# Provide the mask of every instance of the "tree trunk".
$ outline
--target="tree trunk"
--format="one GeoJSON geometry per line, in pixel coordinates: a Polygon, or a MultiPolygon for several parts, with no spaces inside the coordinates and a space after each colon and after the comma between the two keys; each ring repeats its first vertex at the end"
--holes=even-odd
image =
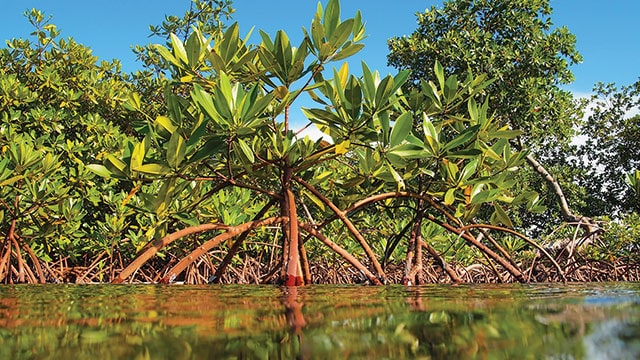
{"type": "Polygon", "coordinates": [[[532,166],[535,171],[543,177],[543,178],[552,188],[557,197],[559,206],[562,214],[565,221],[571,223],[576,223],[586,232],[585,236],[599,233],[601,230],[597,223],[592,218],[576,216],[570,208],[562,189],[562,188],[556,179],[549,173],[545,167],[541,164],[529,153],[526,157],[527,162],[532,166]]]}
{"type": "Polygon", "coordinates": [[[288,228],[286,241],[289,242],[287,261],[287,269],[285,283],[286,286],[297,286],[304,285],[302,274],[302,270],[300,262],[299,239],[299,234],[297,214],[294,195],[290,189],[286,189],[284,201],[287,202],[286,206],[286,210],[288,213],[289,221],[287,227],[288,228]]]}
{"type": "Polygon", "coordinates": [[[284,242],[286,246],[283,247],[288,250],[285,254],[286,258],[282,265],[286,267],[285,277],[284,281],[286,286],[299,286],[304,285],[304,280],[302,274],[302,267],[300,259],[300,246],[299,231],[299,226],[296,206],[294,194],[291,190],[292,169],[286,165],[283,172],[282,185],[282,206],[283,216],[287,216],[289,220],[284,232],[285,237],[284,242]]]}
{"type": "MultiPolygon", "coordinates": [[[[407,257],[405,267],[405,274],[402,283],[405,285],[420,285],[423,283],[422,274],[423,265],[422,246],[423,240],[421,235],[422,217],[419,213],[413,224],[407,251],[407,257]]],[[[420,205],[421,201],[419,201],[420,205]]]]}

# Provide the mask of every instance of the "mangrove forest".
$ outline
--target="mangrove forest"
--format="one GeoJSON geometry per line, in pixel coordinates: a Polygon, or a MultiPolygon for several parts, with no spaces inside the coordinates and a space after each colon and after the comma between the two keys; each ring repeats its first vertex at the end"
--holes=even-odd
{"type": "Polygon", "coordinates": [[[360,12],[345,15],[338,0],[319,3],[314,14],[300,14],[302,31],[284,29],[271,34],[234,21],[231,0],[191,0],[189,11],[149,27],[154,44],[134,46],[140,69],[132,73],[122,72],[120,61],[97,59],[90,48],[62,35],[50,16],[34,8],[24,13],[34,32],[7,41],[0,50],[0,282],[5,283],[93,283],[280,284],[290,286],[313,284],[385,284],[640,281],[640,79],[630,85],[595,84],[592,99],[579,98],[564,88],[574,80],[570,67],[582,61],[574,36],[566,27],[553,25],[550,0],[448,0],[417,15],[417,29],[410,35],[389,39],[387,60],[397,73],[385,76],[366,64],[348,61],[366,45],[367,25],[360,12]],[[314,138],[302,133],[312,127],[324,135],[314,138]],[[301,109],[304,120],[291,115],[301,109]]]}

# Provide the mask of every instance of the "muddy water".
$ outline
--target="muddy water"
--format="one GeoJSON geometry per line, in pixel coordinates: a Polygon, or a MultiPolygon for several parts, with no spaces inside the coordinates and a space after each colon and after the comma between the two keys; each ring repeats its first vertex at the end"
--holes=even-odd
{"type": "Polygon", "coordinates": [[[441,285],[414,287],[311,286],[303,288],[283,288],[270,286],[98,285],[35,285],[0,286],[0,359],[234,359],[238,358],[263,359],[421,358],[444,359],[633,359],[640,358],[640,284],[595,284],[575,285],[471,285],[451,286],[441,285]]]}

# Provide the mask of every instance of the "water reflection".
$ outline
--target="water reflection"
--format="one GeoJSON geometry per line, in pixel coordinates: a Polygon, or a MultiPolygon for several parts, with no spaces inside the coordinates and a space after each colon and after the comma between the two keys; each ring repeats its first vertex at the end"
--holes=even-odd
{"type": "Polygon", "coordinates": [[[585,349],[585,353],[592,359],[640,359],[640,325],[636,322],[623,321],[618,319],[612,319],[596,324],[590,333],[583,338],[583,344],[585,349]]]}
{"type": "Polygon", "coordinates": [[[268,286],[149,286],[79,285],[0,286],[0,358],[160,358],[182,359],[199,358],[417,358],[600,358],[640,358],[640,284],[587,284],[569,286],[543,285],[375,287],[349,286],[313,286],[301,288],[283,288],[268,286]]]}

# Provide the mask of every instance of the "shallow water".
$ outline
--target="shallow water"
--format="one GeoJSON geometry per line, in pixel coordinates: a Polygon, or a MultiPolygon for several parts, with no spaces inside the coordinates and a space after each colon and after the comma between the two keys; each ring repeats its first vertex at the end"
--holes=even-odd
{"type": "Polygon", "coordinates": [[[374,359],[421,358],[444,359],[640,359],[640,284],[614,283],[605,284],[593,283],[577,285],[435,285],[415,287],[311,286],[300,288],[261,286],[110,285],[30,285],[0,286],[0,359],[54,358],[95,359],[163,359],[306,358],[313,359],[370,358],[374,359]]]}

